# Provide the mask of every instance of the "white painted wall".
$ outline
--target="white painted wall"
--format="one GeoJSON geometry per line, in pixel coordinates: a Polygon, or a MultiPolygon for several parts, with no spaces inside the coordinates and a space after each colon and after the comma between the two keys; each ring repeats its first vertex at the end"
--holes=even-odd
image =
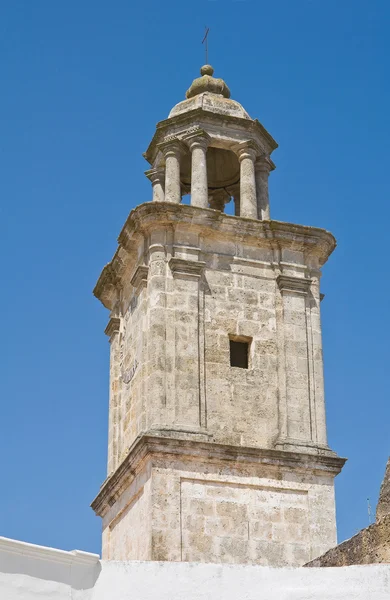
{"type": "Polygon", "coordinates": [[[76,550],[69,552],[35,545],[0,537],[0,600],[88,600],[92,598],[93,587],[101,570],[99,556],[76,550]]]}
{"type": "Polygon", "coordinates": [[[212,600],[390,600],[390,564],[331,568],[273,568],[243,565],[225,565],[190,563],[133,562],[100,561],[97,555],[77,551],[67,552],[0,538],[0,600],[212,600]]]}

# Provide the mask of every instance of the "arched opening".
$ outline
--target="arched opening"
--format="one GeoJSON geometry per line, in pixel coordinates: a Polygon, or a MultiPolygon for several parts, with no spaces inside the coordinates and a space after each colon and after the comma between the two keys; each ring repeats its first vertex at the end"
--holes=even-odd
{"type": "MultiPolygon", "coordinates": [[[[237,213],[231,198],[237,198],[239,194],[240,170],[239,161],[234,151],[210,146],[207,150],[207,173],[209,204],[210,208],[233,215],[237,213]]],[[[187,191],[191,189],[191,154],[187,153],[181,158],[180,173],[181,184],[183,191],[182,202],[186,204],[190,204],[190,195],[187,191]]]]}

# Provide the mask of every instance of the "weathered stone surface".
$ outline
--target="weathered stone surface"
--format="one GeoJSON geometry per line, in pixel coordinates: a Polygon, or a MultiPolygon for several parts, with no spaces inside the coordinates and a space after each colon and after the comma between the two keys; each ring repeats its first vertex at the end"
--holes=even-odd
{"type": "Polygon", "coordinates": [[[146,560],[253,563],[274,566],[301,565],[328,548],[335,540],[333,479],[343,465],[343,460],[337,458],[223,445],[153,436],[142,436],[134,445],[114,475],[106,481],[93,504],[94,511],[103,517],[103,557],[109,560],[146,560]]]}
{"type": "Polygon", "coordinates": [[[390,514],[390,459],[389,457],[387,464],[383,481],[381,486],[377,508],[376,512],[376,516],[377,520],[389,514],[390,514]]]}
{"type": "Polygon", "coordinates": [[[179,203],[183,195],[190,194],[190,205],[222,211],[233,196],[235,205],[235,214],[247,218],[269,219],[268,175],[276,167],[270,157],[277,144],[273,138],[257,120],[250,117],[239,103],[230,99],[230,91],[223,80],[212,77],[213,69],[209,64],[201,69],[202,76],[194,81],[187,93],[187,99],[175,106],[167,119],[158,123],[153,139],[144,155],[152,167],[145,174],[152,181],[154,202],[166,201],[179,203]]]}
{"type": "Polygon", "coordinates": [[[367,528],[362,530],[356,535],[328,551],[323,555],[305,565],[308,567],[335,567],[379,563],[390,563],[390,515],[388,514],[367,528]]]}
{"type": "Polygon", "coordinates": [[[108,478],[92,506],[103,519],[103,558],[118,559],[257,563],[271,565],[300,565],[325,551],[336,542],[333,480],[344,462],[327,447],[323,387],[319,284],[320,268],[336,245],[333,236],[324,230],[270,221],[232,217],[214,210],[159,201],[138,206],[130,215],[120,235],[118,251],[99,279],[94,292],[111,311],[111,364],[108,478]],[[230,340],[245,342],[248,346],[248,368],[231,367],[230,340]],[[144,436],[155,436],[160,442],[157,454],[146,444],[152,457],[142,452],[144,436]],[[269,468],[245,458],[249,451],[268,458],[269,468]]]}
{"type": "Polygon", "coordinates": [[[384,479],[382,483],[376,514],[377,519],[375,523],[364,529],[354,536],[304,566],[323,567],[342,566],[363,564],[382,563],[390,563],[390,458],[387,463],[384,479]]]}

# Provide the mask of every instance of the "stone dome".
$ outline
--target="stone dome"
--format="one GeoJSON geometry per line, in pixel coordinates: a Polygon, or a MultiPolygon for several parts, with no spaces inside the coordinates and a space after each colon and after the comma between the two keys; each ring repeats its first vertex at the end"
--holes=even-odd
{"type": "Polygon", "coordinates": [[[211,65],[205,65],[200,69],[201,77],[195,79],[186,93],[187,99],[175,105],[169,114],[169,118],[200,108],[206,111],[213,113],[248,119],[252,119],[239,102],[230,99],[230,91],[223,79],[215,78],[213,76],[214,71],[211,65]]]}

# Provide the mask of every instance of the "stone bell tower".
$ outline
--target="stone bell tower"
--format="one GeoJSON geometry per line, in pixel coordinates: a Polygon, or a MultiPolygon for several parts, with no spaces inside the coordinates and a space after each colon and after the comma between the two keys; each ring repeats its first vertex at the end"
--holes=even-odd
{"type": "Polygon", "coordinates": [[[230,92],[224,81],[213,77],[213,68],[205,65],[187,92],[187,99],[176,105],[167,119],[160,122],[145,155],[152,168],[145,173],[152,183],[154,200],[140,205],[131,212],[119,236],[119,246],[111,262],[105,266],[93,292],[111,312],[106,332],[110,339],[110,381],[108,475],[91,507],[103,518],[103,559],[254,563],[266,565],[302,565],[336,544],[334,479],[345,463],[327,445],[324,397],[320,310],[320,270],[335,247],[335,238],[323,229],[270,220],[268,177],[274,166],[270,156],[277,144],[257,119],[253,120],[238,102],[230,99],[230,92]],[[224,214],[224,207],[233,200],[235,216],[224,214]],[[190,205],[181,202],[185,194],[190,194],[190,205]]]}

